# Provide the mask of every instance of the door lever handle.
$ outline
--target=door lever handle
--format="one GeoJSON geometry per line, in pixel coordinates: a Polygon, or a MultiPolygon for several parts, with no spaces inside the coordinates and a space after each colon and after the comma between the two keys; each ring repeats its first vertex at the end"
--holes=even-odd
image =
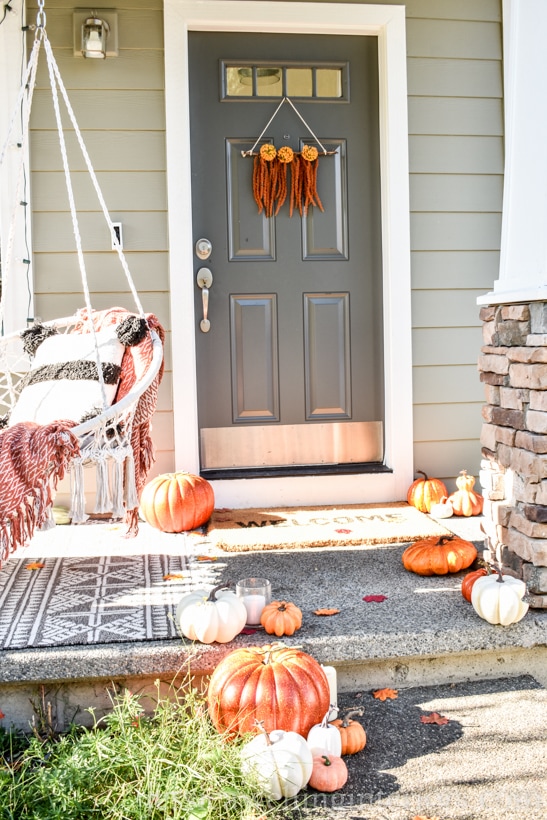
{"type": "Polygon", "coordinates": [[[203,317],[200,323],[200,328],[202,332],[207,333],[210,329],[210,322],[208,318],[209,294],[209,290],[213,281],[212,273],[209,268],[203,267],[197,271],[197,283],[202,291],[202,297],[203,317]]]}

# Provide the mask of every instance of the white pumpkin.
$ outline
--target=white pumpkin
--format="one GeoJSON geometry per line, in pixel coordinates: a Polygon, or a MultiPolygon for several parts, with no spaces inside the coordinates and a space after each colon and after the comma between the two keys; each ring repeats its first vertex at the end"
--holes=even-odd
{"type": "Polygon", "coordinates": [[[307,743],[313,755],[320,754],[324,752],[337,757],[341,757],[342,751],[342,743],[340,730],[334,725],[329,723],[329,717],[332,710],[332,706],[330,706],[321,723],[313,726],[310,730],[307,737],[307,743]]]}
{"type": "Polygon", "coordinates": [[[529,605],[522,600],[526,590],[525,583],[521,580],[505,575],[499,572],[476,579],[472,589],[471,603],[479,616],[492,624],[510,625],[521,620],[528,611],[529,605]]]}
{"type": "Polygon", "coordinates": [[[182,598],[177,607],[175,620],[182,634],[187,638],[209,644],[213,642],[226,643],[232,640],[244,628],[247,618],[247,613],[244,603],[236,594],[222,585],[208,592],[200,589],[186,595],[182,598]]]}
{"type": "Polygon", "coordinates": [[[263,731],[249,742],[243,746],[241,752],[242,770],[245,775],[255,778],[257,786],[266,797],[277,800],[293,797],[306,786],[312,774],[313,762],[312,754],[306,741],[302,736],[293,731],[274,730],[269,734],[263,731]]]}
{"type": "Polygon", "coordinates": [[[453,516],[453,508],[451,503],[445,495],[439,502],[432,505],[430,509],[430,515],[435,518],[448,518],[453,516]]]}

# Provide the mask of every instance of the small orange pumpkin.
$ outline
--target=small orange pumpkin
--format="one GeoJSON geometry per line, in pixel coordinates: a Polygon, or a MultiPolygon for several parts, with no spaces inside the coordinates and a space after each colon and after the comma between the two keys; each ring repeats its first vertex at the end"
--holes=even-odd
{"type": "Polygon", "coordinates": [[[279,601],[272,601],[263,609],[261,617],[261,624],[268,634],[274,634],[278,637],[285,635],[290,636],[301,627],[302,621],[302,611],[293,602],[279,601]]]}
{"type": "Polygon", "coordinates": [[[341,735],[342,747],[341,755],[354,754],[360,751],[365,747],[367,740],[366,732],[362,725],[357,721],[351,719],[352,714],[361,716],[363,712],[362,708],[349,711],[342,719],[339,718],[330,722],[339,729],[341,735]]]}
{"type": "Polygon", "coordinates": [[[447,488],[441,480],[436,478],[429,478],[424,471],[417,470],[416,472],[423,476],[423,478],[416,479],[411,485],[407,493],[407,503],[417,508],[420,512],[429,513],[433,504],[439,503],[442,499],[448,495],[447,488]]]}
{"type": "Polygon", "coordinates": [[[483,577],[489,574],[486,568],[481,568],[466,574],[461,584],[461,591],[465,600],[471,603],[472,590],[475,582],[481,577],[483,577]]]}
{"type": "Polygon", "coordinates": [[[483,496],[473,491],[476,477],[469,475],[465,470],[460,472],[459,476],[456,480],[456,484],[458,488],[449,498],[455,515],[464,516],[468,517],[481,514],[483,509],[484,500],[483,496]]]}
{"type": "Polygon", "coordinates": [[[147,523],[164,532],[180,532],[192,530],[204,524],[210,517],[214,508],[214,495],[213,488],[206,479],[184,472],[177,472],[158,476],[151,480],[143,489],[140,500],[140,510],[147,523]]]}
{"type": "Polygon", "coordinates": [[[346,765],[342,758],[334,755],[326,754],[313,756],[313,764],[312,773],[308,785],[320,792],[333,792],[343,787],[347,781],[348,777],[348,770],[346,765]]]}
{"type": "Polygon", "coordinates": [[[471,542],[453,535],[448,536],[430,537],[420,540],[411,545],[403,552],[402,559],[403,564],[406,569],[422,576],[441,575],[460,571],[470,566],[477,557],[477,550],[471,542]]]}

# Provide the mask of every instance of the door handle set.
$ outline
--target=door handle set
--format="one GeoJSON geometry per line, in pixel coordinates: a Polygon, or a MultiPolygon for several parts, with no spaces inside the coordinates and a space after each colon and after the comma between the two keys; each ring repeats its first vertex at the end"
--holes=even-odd
{"type": "Polygon", "coordinates": [[[207,267],[203,267],[198,270],[196,280],[199,287],[201,288],[202,294],[203,317],[200,323],[200,328],[203,333],[209,332],[211,324],[208,318],[209,296],[209,290],[213,282],[213,278],[211,270],[207,267]]]}

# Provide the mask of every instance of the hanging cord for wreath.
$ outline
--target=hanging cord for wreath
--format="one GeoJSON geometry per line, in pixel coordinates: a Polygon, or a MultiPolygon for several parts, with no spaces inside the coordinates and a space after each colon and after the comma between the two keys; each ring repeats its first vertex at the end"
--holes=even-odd
{"type": "Polygon", "coordinates": [[[277,214],[284,203],[288,192],[287,173],[289,165],[291,169],[290,202],[290,217],[296,208],[301,216],[306,215],[310,204],[324,209],[317,190],[317,180],[319,152],[314,145],[304,145],[299,153],[284,145],[278,151],[272,143],[264,143],[257,154],[255,150],[268,128],[284,103],[288,103],[299,117],[321,149],[323,157],[337,153],[326,149],[289,97],[284,97],[250,150],[240,152],[243,157],[253,157],[253,194],[260,213],[264,212],[267,217],[277,214]]]}

